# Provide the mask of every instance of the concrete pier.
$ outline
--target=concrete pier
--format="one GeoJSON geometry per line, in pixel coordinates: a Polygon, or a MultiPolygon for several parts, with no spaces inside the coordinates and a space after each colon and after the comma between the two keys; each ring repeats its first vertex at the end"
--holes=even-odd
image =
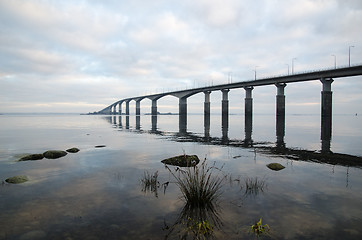
{"type": "Polygon", "coordinates": [[[120,102],[119,102],[118,106],[119,104],[119,115],[122,115],[122,105],[123,101],[122,101],[120,102]]]}
{"type": "Polygon", "coordinates": [[[182,133],[186,133],[187,131],[187,97],[180,97],[179,100],[179,132],[182,133]]]}
{"type": "Polygon", "coordinates": [[[209,142],[210,138],[210,95],[211,91],[205,91],[204,94],[205,94],[204,109],[204,140],[205,142],[209,142]]]}
{"type": "Polygon", "coordinates": [[[151,114],[152,116],[157,115],[157,99],[153,99],[152,102],[151,110],[151,114]]]}
{"type": "Polygon", "coordinates": [[[287,84],[283,83],[277,83],[279,84],[275,84],[277,88],[276,103],[276,127],[277,147],[285,147],[284,139],[285,133],[285,97],[284,90],[287,84]]]}
{"type": "Polygon", "coordinates": [[[228,92],[231,90],[227,89],[223,89],[221,90],[222,92],[222,127],[224,128],[228,128],[228,123],[229,117],[228,119],[229,113],[229,107],[228,92]]]}
{"type": "Polygon", "coordinates": [[[138,99],[137,101],[136,99],[136,110],[135,108],[136,112],[136,116],[139,116],[140,114],[140,103],[142,99],[138,99]]]}
{"type": "Polygon", "coordinates": [[[205,94],[204,109],[204,124],[207,120],[210,121],[210,95],[211,91],[205,91],[204,94],[205,94]]]}
{"type": "Polygon", "coordinates": [[[249,87],[244,87],[245,91],[245,135],[244,145],[247,147],[251,146],[252,144],[252,123],[253,105],[252,90],[255,88],[251,86],[249,87]]]}
{"type": "Polygon", "coordinates": [[[129,105],[130,100],[126,100],[125,103],[126,101],[126,115],[129,115],[130,114],[129,105]]]}
{"type": "Polygon", "coordinates": [[[332,96],[331,85],[334,80],[331,78],[321,78],[320,81],[322,82],[321,101],[321,136],[322,146],[321,148],[322,152],[326,153],[330,152],[330,144],[332,133],[332,96]]]}

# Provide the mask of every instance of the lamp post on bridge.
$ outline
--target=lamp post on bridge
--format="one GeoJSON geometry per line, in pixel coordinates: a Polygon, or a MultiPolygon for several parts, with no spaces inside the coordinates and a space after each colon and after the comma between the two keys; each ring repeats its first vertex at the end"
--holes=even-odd
{"type": "Polygon", "coordinates": [[[254,78],[256,81],[256,68],[259,66],[255,66],[254,70],[251,71],[254,71],[254,78]]]}
{"type": "Polygon", "coordinates": [[[335,57],[334,58],[334,66],[336,70],[336,55],[332,54],[331,56],[335,57]]]}
{"type": "Polygon", "coordinates": [[[298,59],[297,58],[293,58],[292,61],[292,74],[294,74],[294,60],[298,59]]]}
{"type": "Polygon", "coordinates": [[[351,48],[355,46],[349,46],[349,68],[351,65],[350,57],[351,55],[351,48]]]}
{"type": "Polygon", "coordinates": [[[288,71],[288,76],[290,73],[289,68],[289,64],[284,64],[287,65],[288,71]]]}

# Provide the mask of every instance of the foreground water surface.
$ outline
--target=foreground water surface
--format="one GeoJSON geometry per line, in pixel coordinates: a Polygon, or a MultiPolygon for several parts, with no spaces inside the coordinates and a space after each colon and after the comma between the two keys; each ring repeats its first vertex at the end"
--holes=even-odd
{"type": "MultiPolygon", "coordinates": [[[[151,116],[136,117],[63,115],[0,115],[0,179],[3,183],[0,188],[0,239],[179,239],[187,233],[189,239],[206,236],[194,235],[187,222],[195,214],[185,209],[185,203],[173,177],[160,161],[173,156],[183,154],[195,154],[209,163],[223,169],[215,174],[225,177],[216,209],[200,209],[213,230],[207,238],[216,239],[254,239],[258,237],[250,232],[250,226],[260,219],[271,228],[268,234],[259,236],[265,239],[362,239],[362,171],[360,167],[326,164],[309,161],[299,161],[258,151],[253,147],[238,147],[193,141],[207,136],[230,140],[245,139],[246,134],[243,116],[231,115],[228,129],[221,129],[221,116],[211,116],[211,126],[206,132],[202,115],[188,115],[187,133],[179,133],[178,116],[171,115],[158,116],[156,127],[152,122],[151,116]],[[23,154],[38,153],[53,149],[64,150],[72,147],[78,147],[81,151],[58,159],[46,159],[35,161],[17,162],[23,154]],[[158,183],[155,189],[148,188],[141,182],[146,173],[153,174],[158,171],[158,183]],[[29,181],[22,184],[8,184],[3,180],[16,175],[28,175],[29,181]],[[247,179],[256,179],[264,185],[255,191],[249,191],[244,187],[247,179]],[[281,163],[286,168],[280,171],[273,171],[265,166],[273,162],[281,163]],[[106,145],[102,148],[94,148],[98,145],[106,145]]],[[[319,151],[321,147],[320,134],[320,118],[316,115],[287,115],[284,142],[287,147],[319,151]]],[[[362,125],[360,116],[337,115],[333,117],[333,130],[330,151],[362,156],[362,125]]],[[[276,140],[275,115],[255,115],[253,120],[252,139],[255,143],[274,144],[276,140]]]]}

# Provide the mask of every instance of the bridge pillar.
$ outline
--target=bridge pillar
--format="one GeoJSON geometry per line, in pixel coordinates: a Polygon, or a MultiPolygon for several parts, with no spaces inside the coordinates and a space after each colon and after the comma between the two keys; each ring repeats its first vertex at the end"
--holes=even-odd
{"type": "Polygon", "coordinates": [[[222,89],[222,125],[223,141],[227,141],[228,137],[227,136],[228,129],[229,111],[229,107],[228,92],[231,90],[227,89],[222,89]]]}
{"type": "Polygon", "coordinates": [[[180,97],[179,100],[179,132],[182,133],[186,133],[187,129],[187,97],[180,97]]]}
{"type": "Polygon", "coordinates": [[[247,146],[251,146],[252,144],[252,123],[253,105],[252,90],[255,88],[251,86],[249,87],[244,87],[245,91],[245,136],[244,145],[247,146]]]}
{"type": "Polygon", "coordinates": [[[141,100],[136,100],[136,116],[139,116],[140,114],[140,104],[141,100]]]}
{"type": "Polygon", "coordinates": [[[129,108],[129,104],[130,100],[126,100],[126,115],[129,115],[130,113],[129,108]]]}
{"type": "Polygon", "coordinates": [[[285,133],[285,101],[284,88],[286,87],[286,83],[279,83],[275,84],[277,88],[276,103],[276,129],[277,143],[277,147],[285,147],[284,139],[285,133]]]}
{"type": "Polygon", "coordinates": [[[322,152],[327,153],[331,152],[330,151],[330,144],[332,133],[332,96],[331,85],[334,79],[330,78],[322,78],[319,80],[323,83],[321,94],[321,128],[322,152]]]}
{"type": "Polygon", "coordinates": [[[157,99],[153,99],[152,101],[151,112],[152,117],[153,116],[157,116],[157,99]]]}
{"type": "Polygon", "coordinates": [[[208,142],[210,137],[210,95],[211,91],[205,91],[204,94],[205,94],[204,111],[204,129],[205,141],[208,142]]]}
{"type": "Polygon", "coordinates": [[[119,104],[119,115],[122,115],[122,102],[119,102],[118,106],[119,104]]]}

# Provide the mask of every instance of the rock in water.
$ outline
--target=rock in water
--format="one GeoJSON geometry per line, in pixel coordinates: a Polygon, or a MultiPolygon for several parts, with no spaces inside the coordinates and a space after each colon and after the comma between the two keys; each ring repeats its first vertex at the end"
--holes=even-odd
{"type": "Polygon", "coordinates": [[[9,183],[17,184],[26,182],[27,180],[28,182],[28,177],[24,175],[17,175],[19,176],[14,176],[6,179],[5,181],[9,183]]]}
{"type": "Polygon", "coordinates": [[[66,152],[72,153],[76,153],[80,151],[78,148],[69,148],[71,149],[67,149],[66,152]]]}
{"type": "Polygon", "coordinates": [[[19,160],[19,161],[23,161],[36,160],[40,160],[44,158],[43,154],[32,154],[25,156],[20,159],[19,160]]]}
{"type": "Polygon", "coordinates": [[[99,145],[95,146],[95,148],[102,148],[107,146],[105,145],[99,145]]]}
{"type": "Polygon", "coordinates": [[[270,169],[276,171],[277,171],[281,170],[285,168],[284,166],[278,163],[271,163],[267,165],[266,166],[270,169]]]}
{"type": "Polygon", "coordinates": [[[48,151],[47,151],[43,153],[44,157],[50,159],[54,159],[62,157],[68,154],[66,153],[68,152],[57,150],[50,150],[48,151]]]}
{"type": "Polygon", "coordinates": [[[197,155],[179,155],[181,156],[177,156],[162,160],[161,162],[165,164],[182,167],[189,167],[196,166],[200,161],[197,155]]]}

